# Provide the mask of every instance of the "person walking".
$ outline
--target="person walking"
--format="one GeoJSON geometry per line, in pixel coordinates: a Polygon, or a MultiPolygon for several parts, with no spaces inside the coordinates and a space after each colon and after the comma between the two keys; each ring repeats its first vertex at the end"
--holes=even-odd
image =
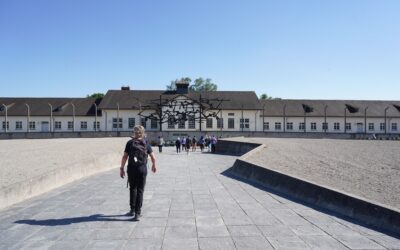
{"type": "Polygon", "coordinates": [[[211,153],[215,153],[216,149],[217,139],[218,138],[213,135],[211,138],[210,142],[211,144],[211,153]]]}
{"type": "Polygon", "coordinates": [[[205,144],[204,139],[204,138],[205,137],[201,136],[198,142],[198,143],[200,147],[201,152],[203,152],[204,148],[204,142],[205,144]]]}
{"type": "Polygon", "coordinates": [[[161,136],[159,136],[158,139],[158,143],[159,153],[162,153],[162,148],[165,142],[164,141],[163,137],[161,136]]]}
{"type": "Polygon", "coordinates": [[[175,140],[176,152],[179,153],[181,152],[181,141],[179,137],[178,137],[176,141],[175,140]]]}
{"type": "Polygon", "coordinates": [[[207,149],[207,152],[210,152],[211,149],[210,144],[210,137],[207,135],[206,134],[205,141],[205,145],[207,149]]]}
{"type": "Polygon", "coordinates": [[[134,216],[133,220],[138,221],[141,216],[141,210],[143,202],[143,198],[144,188],[146,183],[147,171],[147,160],[149,155],[152,163],[152,167],[151,169],[154,174],[157,170],[156,165],[156,160],[153,151],[151,147],[144,139],[144,134],[145,130],[143,126],[138,125],[134,127],[132,139],[127,142],[125,148],[124,153],[121,160],[120,175],[121,179],[125,177],[125,173],[124,168],[126,162],[128,159],[127,171],[129,187],[130,187],[130,211],[126,214],[129,216],[134,216]]]}
{"type": "Polygon", "coordinates": [[[190,150],[191,145],[191,141],[190,137],[187,137],[186,140],[186,149],[188,155],[190,150]]]}
{"type": "Polygon", "coordinates": [[[181,141],[181,149],[182,151],[186,150],[186,137],[183,137],[181,141]]]}
{"type": "Polygon", "coordinates": [[[195,152],[196,150],[197,145],[197,141],[196,136],[193,136],[192,141],[192,152],[195,152]]]}

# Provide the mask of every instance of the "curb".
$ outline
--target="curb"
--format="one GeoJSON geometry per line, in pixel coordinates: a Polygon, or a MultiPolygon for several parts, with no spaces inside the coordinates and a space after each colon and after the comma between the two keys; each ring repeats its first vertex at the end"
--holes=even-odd
{"type": "MultiPolygon", "coordinates": [[[[229,171],[233,175],[258,184],[278,193],[284,194],[311,205],[351,218],[368,226],[392,233],[396,235],[400,235],[400,210],[361,198],[345,192],[321,185],[293,176],[261,166],[251,163],[247,161],[253,154],[265,148],[265,144],[250,145],[246,143],[230,141],[224,141],[223,146],[227,149],[234,149],[233,155],[237,155],[238,152],[243,152],[242,156],[236,160],[233,166],[229,171]],[[235,144],[229,146],[227,143],[235,144]],[[243,144],[242,151],[240,145],[243,144]]],[[[228,150],[223,150],[226,154],[228,150]]]]}
{"type": "Polygon", "coordinates": [[[14,204],[41,194],[66,184],[85,177],[115,168],[117,168],[118,160],[120,158],[120,154],[116,153],[111,153],[106,155],[77,164],[58,168],[43,175],[37,176],[24,181],[18,182],[8,186],[0,188],[0,210],[14,204]]]}

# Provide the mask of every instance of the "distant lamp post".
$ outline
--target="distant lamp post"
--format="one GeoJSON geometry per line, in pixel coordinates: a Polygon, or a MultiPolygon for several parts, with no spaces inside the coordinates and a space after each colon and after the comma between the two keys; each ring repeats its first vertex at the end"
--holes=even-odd
{"type": "Polygon", "coordinates": [[[326,134],[328,126],[327,121],[327,111],[328,105],[325,105],[324,108],[324,125],[325,123],[324,127],[324,131],[326,134]]]}
{"type": "Polygon", "coordinates": [[[72,109],[73,113],[72,111],[73,119],[73,125],[72,123],[73,132],[75,132],[75,105],[71,102],[72,109]]]}
{"type": "Polygon", "coordinates": [[[97,133],[97,111],[98,107],[96,103],[94,103],[95,109],[95,124],[94,129],[97,133]]]}
{"type": "Polygon", "coordinates": [[[286,104],[284,104],[283,109],[283,132],[286,132],[286,104]]]}
{"type": "Polygon", "coordinates": [[[387,111],[389,108],[390,107],[386,107],[384,110],[384,122],[385,130],[385,134],[387,134],[387,111]]]}
{"type": "Polygon", "coordinates": [[[120,109],[119,111],[120,107],[118,102],[117,104],[117,134],[119,131],[119,113],[120,109]]]}
{"type": "Polygon", "coordinates": [[[26,102],[25,105],[27,108],[27,131],[29,134],[30,130],[30,125],[29,127],[30,119],[30,107],[26,102]]]}
{"type": "Polygon", "coordinates": [[[347,105],[344,109],[344,126],[345,124],[344,129],[344,133],[348,132],[347,131],[347,105]]]}
{"type": "Polygon", "coordinates": [[[263,103],[262,108],[263,123],[262,128],[263,128],[263,132],[265,132],[265,126],[264,128],[265,124],[264,126],[265,122],[265,103],[263,103]]]}
{"type": "Polygon", "coordinates": [[[8,107],[4,104],[1,105],[4,107],[5,113],[5,123],[4,125],[5,129],[5,133],[9,132],[8,131],[7,122],[8,124],[8,107]]]}
{"type": "Polygon", "coordinates": [[[364,130],[365,135],[367,132],[367,111],[369,107],[367,106],[364,111],[364,124],[365,122],[364,127],[365,132],[364,130]]]}
{"type": "Polygon", "coordinates": [[[52,125],[53,115],[53,107],[49,102],[48,104],[50,108],[50,132],[52,132],[53,124],[52,125]]]}
{"type": "Polygon", "coordinates": [[[241,126],[240,124],[241,128],[241,132],[243,133],[244,129],[244,114],[243,116],[244,110],[244,106],[242,103],[241,108],[241,126]]]}

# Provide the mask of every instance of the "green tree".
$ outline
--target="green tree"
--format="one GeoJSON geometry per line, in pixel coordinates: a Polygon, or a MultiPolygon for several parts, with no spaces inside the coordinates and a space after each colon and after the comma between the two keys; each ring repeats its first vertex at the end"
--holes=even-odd
{"type": "MultiPolygon", "coordinates": [[[[192,91],[200,92],[209,91],[216,91],[218,87],[216,86],[218,85],[214,84],[210,78],[203,79],[202,77],[201,77],[194,80],[194,84],[190,85],[189,88],[192,91]]],[[[176,83],[179,82],[185,82],[189,84],[192,82],[191,78],[189,77],[182,77],[182,78],[171,81],[169,85],[166,86],[166,90],[171,91],[176,90],[176,83]]]]}
{"type": "Polygon", "coordinates": [[[104,97],[104,94],[102,93],[93,93],[92,95],[88,95],[85,97],[89,98],[93,98],[100,99],[104,97]]]}
{"type": "Polygon", "coordinates": [[[263,93],[260,97],[261,100],[266,100],[277,99],[275,98],[271,98],[273,97],[269,96],[265,93],[263,93]]]}
{"type": "Polygon", "coordinates": [[[209,78],[204,79],[201,77],[194,80],[194,84],[189,87],[192,91],[200,92],[213,91],[217,91],[218,88],[216,84],[212,82],[213,81],[209,78]]]}

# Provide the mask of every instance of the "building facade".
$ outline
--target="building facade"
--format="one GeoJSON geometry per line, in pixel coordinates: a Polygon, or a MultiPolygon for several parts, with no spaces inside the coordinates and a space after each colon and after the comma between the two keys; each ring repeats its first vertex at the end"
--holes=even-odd
{"type": "Polygon", "coordinates": [[[399,134],[400,114],[400,108],[399,101],[358,101],[336,100],[261,100],[263,107],[263,115],[264,122],[263,131],[293,133],[299,132],[332,133],[375,134],[399,134]]]}
{"type": "Polygon", "coordinates": [[[254,91],[232,91],[190,92],[187,84],[177,84],[177,91],[137,90],[131,90],[125,87],[120,90],[109,90],[103,99],[83,98],[0,98],[0,133],[45,133],[92,132],[130,132],[136,124],[143,125],[147,131],[160,132],[164,131],[173,132],[231,132],[294,133],[364,134],[400,134],[400,101],[365,101],[343,100],[259,100],[254,91]]]}
{"type": "Polygon", "coordinates": [[[70,132],[99,131],[104,130],[104,125],[102,121],[102,112],[97,108],[100,101],[92,98],[0,98],[0,121],[2,133],[18,133],[23,132],[27,133],[50,132],[70,132]]]}

